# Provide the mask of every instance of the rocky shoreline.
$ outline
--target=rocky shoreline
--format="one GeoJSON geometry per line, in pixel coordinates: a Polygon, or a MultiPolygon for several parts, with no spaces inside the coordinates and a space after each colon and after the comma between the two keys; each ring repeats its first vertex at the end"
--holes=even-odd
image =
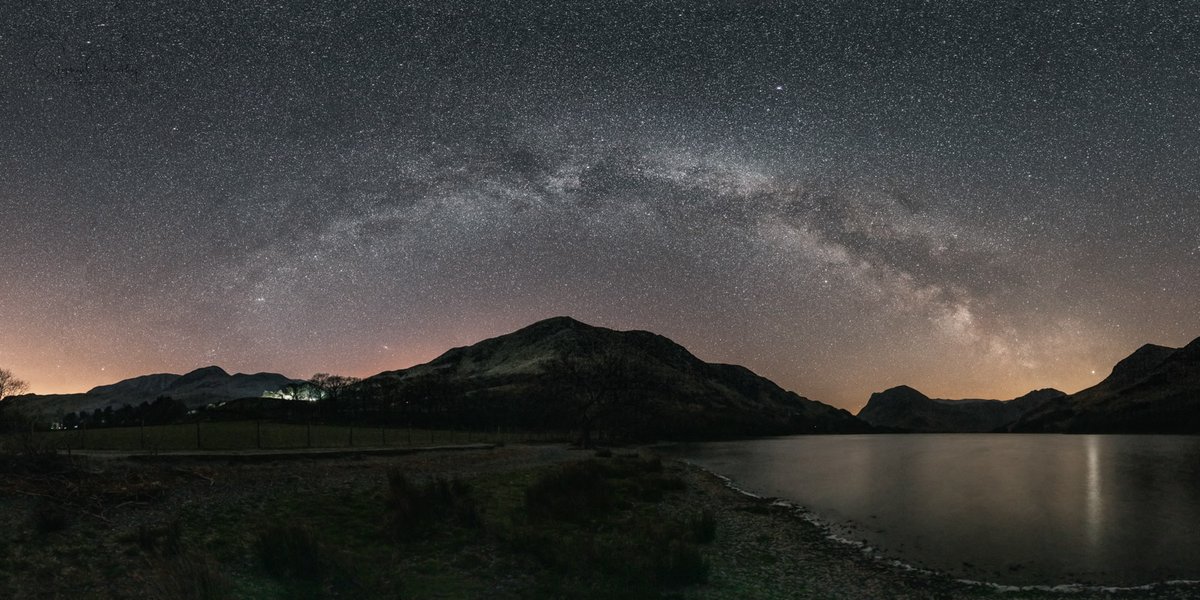
{"type": "Polygon", "coordinates": [[[1065,584],[1049,586],[1017,586],[961,579],[952,575],[919,568],[879,555],[860,543],[838,538],[800,507],[777,499],[761,497],[741,489],[729,479],[687,463],[690,501],[714,509],[718,518],[718,540],[708,555],[713,568],[708,583],[689,591],[686,597],[699,599],[736,598],[846,598],[997,598],[1030,599],[1196,598],[1200,593],[1200,586],[1194,582],[1164,582],[1127,588],[1065,584]]]}

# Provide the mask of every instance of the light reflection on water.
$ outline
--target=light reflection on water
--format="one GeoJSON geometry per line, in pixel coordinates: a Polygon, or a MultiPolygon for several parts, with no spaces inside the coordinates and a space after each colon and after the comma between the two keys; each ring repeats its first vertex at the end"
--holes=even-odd
{"type": "Polygon", "coordinates": [[[1085,438],[1087,462],[1086,532],[1087,542],[1085,549],[1090,556],[1094,556],[1095,550],[1100,545],[1102,522],[1102,505],[1100,461],[1100,439],[1093,435],[1085,438]]]}
{"type": "Polygon", "coordinates": [[[852,527],[855,539],[862,539],[894,558],[966,577],[1015,584],[1054,584],[1074,581],[1128,585],[1172,579],[1200,579],[1200,438],[1184,436],[1036,435],[931,435],[806,436],[679,446],[673,452],[729,478],[747,490],[796,501],[827,521],[852,527]]]}

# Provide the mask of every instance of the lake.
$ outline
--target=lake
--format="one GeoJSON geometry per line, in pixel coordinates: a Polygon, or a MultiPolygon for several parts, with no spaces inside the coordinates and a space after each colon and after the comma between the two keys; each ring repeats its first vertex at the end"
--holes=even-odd
{"type": "Polygon", "coordinates": [[[1172,436],[948,434],[804,436],[674,446],[670,453],[729,478],[741,489],[798,503],[843,537],[865,542],[887,557],[966,578],[1015,585],[1076,583],[1135,585],[1174,579],[1200,579],[1200,437],[1172,436]]]}

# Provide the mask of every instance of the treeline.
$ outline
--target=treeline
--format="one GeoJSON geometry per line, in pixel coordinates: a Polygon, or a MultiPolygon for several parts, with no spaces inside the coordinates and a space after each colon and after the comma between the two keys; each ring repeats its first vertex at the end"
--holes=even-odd
{"type": "MultiPolygon", "coordinates": [[[[236,420],[259,419],[381,426],[437,428],[484,431],[505,428],[541,431],[575,431],[586,445],[594,434],[603,432],[607,438],[643,438],[662,433],[664,416],[660,403],[662,392],[658,381],[618,366],[589,364],[587,369],[570,360],[552,366],[555,377],[521,375],[465,380],[434,373],[410,378],[356,380],[345,378],[334,380],[315,378],[303,384],[310,389],[284,389],[287,398],[312,398],[308,402],[279,398],[248,398],[206,406],[198,410],[196,416],[205,420],[236,420]]],[[[687,419],[689,415],[668,411],[679,419],[687,419]]]]}
{"type": "MultiPolygon", "coordinates": [[[[518,374],[463,378],[448,372],[423,374],[411,377],[325,380],[315,378],[303,384],[310,390],[288,389],[288,397],[310,399],[249,398],[215,404],[199,409],[194,417],[206,420],[260,420],[487,431],[499,428],[538,431],[572,431],[581,445],[588,445],[597,434],[611,440],[687,439],[715,439],[754,435],[834,432],[823,423],[806,421],[795,413],[754,409],[730,404],[728,397],[708,388],[642,367],[627,358],[600,353],[591,356],[564,358],[547,365],[545,374],[518,374]]],[[[743,393],[752,399],[761,392],[755,387],[743,393]]],[[[729,385],[743,383],[731,375],[729,385]]]]}
{"type": "Polygon", "coordinates": [[[127,404],[115,409],[111,406],[89,412],[85,411],[68,413],[61,418],[60,423],[63,428],[72,429],[79,427],[97,428],[108,427],[124,427],[142,425],[163,425],[177,422],[185,418],[189,411],[185,404],[169,397],[161,397],[152,402],[143,402],[135,407],[127,404]]]}
{"type": "MultiPolygon", "coordinates": [[[[553,428],[560,431],[560,410],[553,410],[554,403],[534,393],[510,394],[491,389],[470,389],[454,381],[440,378],[423,378],[417,381],[366,381],[335,389],[325,388],[318,400],[298,400],[275,398],[247,398],[214,404],[198,409],[196,416],[206,420],[230,420],[263,419],[281,421],[309,421],[336,424],[360,424],[486,430],[501,427],[553,428]]],[[[558,409],[566,408],[562,402],[557,402],[558,409]]]]}

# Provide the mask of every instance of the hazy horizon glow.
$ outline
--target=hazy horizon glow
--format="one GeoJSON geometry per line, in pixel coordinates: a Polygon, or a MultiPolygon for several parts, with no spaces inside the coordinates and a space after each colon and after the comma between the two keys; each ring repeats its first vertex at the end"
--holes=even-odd
{"type": "Polygon", "coordinates": [[[906,383],[934,397],[1011,398],[1044,386],[1074,392],[1101,380],[1116,362],[1145,342],[1180,347],[1200,335],[1200,71],[1200,9],[1188,3],[1029,6],[1004,2],[961,2],[918,7],[888,2],[850,8],[800,2],[786,7],[606,0],[586,8],[536,2],[406,4],[369,1],[349,10],[334,2],[259,8],[227,3],[159,8],[64,1],[48,7],[20,7],[0,28],[0,113],[10,117],[0,134],[0,209],[7,231],[0,248],[0,361],[40,393],[72,392],[151,372],[184,372],[204,365],[305,377],[320,371],[362,376],[426,361],[445,351],[561,314],[614,329],[645,329],[668,336],[704,360],[742,364],[807,397],[857,411],[871,392],[906,383]]]}

